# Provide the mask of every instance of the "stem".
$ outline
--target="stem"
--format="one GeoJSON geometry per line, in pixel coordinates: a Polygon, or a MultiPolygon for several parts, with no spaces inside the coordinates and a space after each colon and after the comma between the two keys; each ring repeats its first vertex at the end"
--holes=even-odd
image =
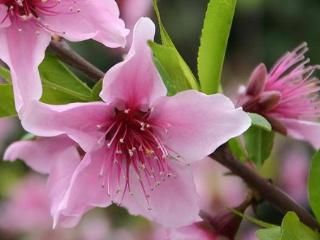
{"type": "Polygon", "coordinates": [[[289,211],[294,211],[299,217],[301,221],[313,229],[320,230],[320,225],[307,210],[302,207],[298,204],[290,197],[280,189],[265,179],[260,176],[255,172],[246,166],[242,164],[239,160],[234,157],[227,146],[228,145],[222,145],[211,155],[216,161],[223,165],[230,170],[236,175],[242,178],[250,187],[258,192],[262,198],[268,201],[272,205],[281,211],[281,212],[286,213],[289,211]]]}
{"type": "Polygon", "coordinates": [[[70,48],[66,42],[62,40],[58,41],[56,40],[52,40],[49,46],[49,50],[52,52],[60,59],[64,62],[73,67],[81,71],[85,74],[92,79],[96,81],[103,78],[104,77],[104,73],[99,69],[90,63],[77,53],[70,48]]]}

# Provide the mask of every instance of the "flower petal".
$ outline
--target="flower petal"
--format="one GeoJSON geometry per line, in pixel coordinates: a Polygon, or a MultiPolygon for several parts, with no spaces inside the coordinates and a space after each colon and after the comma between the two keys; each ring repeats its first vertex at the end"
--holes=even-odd
{"type": "MultiPolygon", "coordinates": [[[[173,162],[169,162],[170,166],[174,175],[174,176],[166,178],[164,182],[163,180],[153,191],[146,190],[150,196],[148,199],[149,205],[147,202],[146,194],[144,193],[140,183],[132,172],[131,177],[130,185],[132,195],[127,193],[121,205],[125,206],[132,215],[141,215],[159,223],[166,227],[178,227],[188,225],[196,221],[200,220],[199,214],[200,208],[198,195],[197,195],[192,173],[192,167],[173,162]]],[[[145,187],[148,186],[148,182],[144,181],[145,187]]]]}
{"type": "MultiPolygon", "coordinates": [[[[64,197],[71,181],[72,176],[76,168],[80,162],[80,156],[76,148],[77,147],[70,147],[60,152],[60,155],[56,157],[55,162],[51,170],[50,169],[50,174],[48,179],[47,188],[49,192],[49,197],[51,204],[51,216],[55,216],[64,197]]],[[[67,221],[67,220],[71,221],[68,216],[61,216],[61,220],[67,221]]]]}
{"type": "Polygon", "coordinates": [[[104,79],[102,91],[100,95],[103,100],[107,103],[119,98],[131,106],[127,107],[134,107],[145,104],[148,104],[160,96],[166,96],[166,89],[153,63],[151,51],[147,44],[147,40],[153,40],[155,32],[155,27],[153,22],[148,18],[141,18],[137,23],[134,30],[133,42],[130,50],[124,61],[116,65],[107,72],[104,79]]]}
{"type": "Polygon", "coordinates": [[[0,29],[3,28],[5,28],[11,25],[11,22],[9,17],[8,16],[8,8],[6,6],[2,5],[0,5],[0,29]]]}
{"type": "Polygon", "coordinates": [[[308,141],[313,147],[317,149],[320,148],[320,123],[317,122],[305,121],[293,119],[281,118],[283,119],[277,119],[286,127],[287,133],[288,135],[296,139],[308,141]]]}
{"type": "Polygon", "coordinates": [[[42,17],[44,25],[55,34],[61,35],[66,38],[72,41],[79,41],[93,38],[98,41],[109,47],[124,47],[126,42],[126,37],[129,32],[125,27],[124,22],[119,17],[119,8],[114,0],[100,1],[102,0],[83,0],[79,1],[69,0],[60,1],[52,10],[60,15],[54,15],[44,14],[42,17]]]}
{"type": "Polygon", "coordinates": [[[235,109],[234,105],[228,98],[220,94],[208,95],[195,91],[191,90],[182,92],[172,97],[165,97],[159,100],[155,106],[151,117],[152,121],[158,122],[160,126],[168,125],[168,129],[163,134],[164,144],[172,151],[183,158],[187,162],[197,161],[202,159],[211,153],[217,148],[228,140],[241,134],[249,128],[251,121],[247,114],[241,108],[235,109]]]}
{"type": "Polygon", "coordinates": [[[10,67],[14,90],[15,102],[17,111],[19,111],[24,104],[33,100],[39,100],[42,94],[41,82],[38,70],[38,65],[43,61],[45,50],[50,41],[50,35],[38,28],[35,24],[31,23],[29,24],[16,21],[15,24],[7,28],[1,30],[0,35],[0,58],[10,67]]]}
{"type": "Polygon", "coordinates": [[[99,131],[98,125],[106,123],[110,114],[110,109],[104,102],[78,103],[56,106],[46,104],[38,102],[31,102],[25,109],[22,118],[22,126],[28,131],[38,136],[47,136],[45,137],[55,136],[63,134],[67,134],[72,139],[76,142],[87,152],[97,145],[98,140],[102,137],[103,132],[99,131]]]}
{"type": "Polygon", "coordinates": [[[106,159],[106,153],[105,149],[101,149],[92,153],[86,154],[84,158],[76,168],[73,174],[68,188],[59,204],[55,206],[52,212],[54,219],[55,225],[59,224],[65,227],[73,227],[78,223],[84,213],[90,209],[96,207],[105,207],[111,204],[110,200],[107,196],[107,189],[103,187],[102,178],[101,180],[100,174],[103,163],[106,159]]]}
{"type": "Polygon", "coordinates": [[[26,164],[34,170],[41,173],[45,174],[50,172],[51,167],[53,166],[63,150],[72,146],[75,146],[75,144],[71,139],[64,135],[59,136],[51,138],[39,138],[35,140],[24,140],[15,142],[9,146],[5,152],[4,157],[5,160],[15,161],[15,160],[19,159],[23,160],[26,164]]]}

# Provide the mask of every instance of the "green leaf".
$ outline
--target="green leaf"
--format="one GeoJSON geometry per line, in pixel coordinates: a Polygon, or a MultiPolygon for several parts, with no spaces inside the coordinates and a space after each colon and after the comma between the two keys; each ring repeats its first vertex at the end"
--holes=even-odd
{"type": "Polygon", "coordinates": [[[85,102],[83,99],[79,98],[73,94],[71,94],[59,88],[55,88],[54,86],[46,84],[43,84],[43,94],[40,100],[45,103],[49,104],[53,104],[58,105],[71,103],[78,102],[85,102]]]}
{"type": "Polygon", "coordinates": [[[4,117],[15,116],[16,114],[15,106],[14,101],[13,88],[11,84],[0,84],[0,103],[1,101],[0,108],[0,117],[4,117]]]}
{"type": "Polygon", "coordinates": [[[270,123],[262,116],[258,114],[254,113],[248,113],[249,117],[250,116],[252,122],[252,126],[253,125],[267,131],[272,131],[272,127],[270,123]]]}
{"type": "Polygon", "coordinates": [[[282,229],[281,240],[318,240],[320,239],[320,235],[317,233],[313,231],[302,223],[300,222],[298,216],[293,212],[288,212],[284,218],[282,222],[281,229],[282,229]]]}
{"type": "Polygon", "coordinates": [[[270,228],[277,227],[277,226],[263,221],[258,219],[242,213],[236,210],[237,209],[228,208],[230,211],[239,216],[245,220],[258,226],[265,228],[270,228]]]}
{"type": "Polygon", "coordinates": [[[282,222],[281,227],[275,227],[264,229],[258,230],[257,233],[259,240],[320,240],[320,236],[319,233],[315,232],[308,227],[302,223],[300,221],[296,213],[292,212],[288,212],[285,216],[282,222]]]}
{"type": "Polygon", "coordinates": [[[281,228],[278,226],[270,228],[262,229],[261,229],[256,232],[256,234],[259,240],[280,240],[281,238],[281,228]]]}
{"type": "Polygon", "coordinates": [[[93,101],[99,101],[101,100],[100,96],[99,96],[102,89],[103,81],[102,79],[100,80],[96,83],[92,89],[92,91],[91,96],[93,101]]]}
{"type": "Polygon", "coordinates": [[[273,145],[274,138],[274,134],[275,133],[266,131],[258,127],[254,126],[253,126],[249,128],[249,129],[244,135],[245,142],[246,148],[248,154],[249,160],[253,162],[259,166],[262,166],[264,162],[269,156],[271,153],[273,145]]]}
{"type": "MultiPolygon", "coordinates": [[[[74,99],[77,101],[91,101],[91,89],[84,83],[70,70],[52,54],[47,54],[45,59],[39,67],[39,69],[43,85],[47,90],[50,89],[55,90],[50,92],[51,96],[54,92],[60,93],[58,95],[65,93],[65,94],[69,95],[68,99],[74,99]]],[[[52,99],[52,96],[50,97],[45,96],[48,92],[44,91],[44,98],[48,98],[52,99]]],[[[59,102],[52,102],[57,104],[59,102]]]]}
{"type": "Polygon", "coordinates": [[[154,43],[150,41],[149,44],[153,52],[155,59],[156,57],[155,63],[162,77],[165,76],[166,86],[173,85],[167,90],[173,94],[177,92],[188,89],[199,89],[199,85],[194,75],[189,67],[185,61],[176,48],[174,44],[169,35],[165,29],[163,24],[161,18],[157,3],[157,0],[153,0],[154,8],[156,15],[158,20],[161,38],[162,45],[154,43]],[[166,58],[170,59],[169,63],[166,62],[166,58]],[[179,78],[175,79],[176,76],[179,76],[179,78]],[[171,67],[170,64],[175,64],[171,67]]]}
{"type": "Polygon", "coordinates": [[[239,139],[237,138],[233,138],[228,141],[229,148],[233,154],[234,155],[242,162],[245,162],[248,158],[247,154],[245,150],[241,144],[239,139]]]}
{"type": "Polygon", "coordinates": [[[318,221],[320,221],[320,151],[318,151],[313,157],[310,169],[310,172],[308,182],[308,186],[309,202],[312,209],[318,221]]]}
{"type": "Polygon", "coordinates": [[[156,66],[167,88],[170,95],[173,95],[178,92],[181,91],[193,88],[197,88],[197,86],[192,84],[191,82],[187,81],[188,78],[192,78],[192,74],[188,68],[186,68],[181,59],[177,53],[174,48],[166,46],[161,45],[150,41],[149,45],[152,50],[154,57],[156,66]]]}
{"type": "Polygon", "coordinates": [[[169,35],[165,29],[164,25],[163,25],[160,13],[157,2],[157,0],[153,0],[153,4],[155,13],[158,21],[160,32],[161,37],[161,41],[163,45],[168,46],[175,47],[174,44],[169,35]]]}
{"type": "Polygon", "coordinates": [[[7,68],[0,66],[0,77],[4,79],[2,80],[4,80],[9,83],[11,82],[11,77],[10,72],[7,68]]]}
{"type": "Polygon", "coordinates": [[[202,91],[208,94],[212,94],[218,92],[220,85],[222,70],[228,41],[236,5],[237,0],[211,0],[208,5],[203,27],[201,41],[198,56],[198,74],[202,91]]]}

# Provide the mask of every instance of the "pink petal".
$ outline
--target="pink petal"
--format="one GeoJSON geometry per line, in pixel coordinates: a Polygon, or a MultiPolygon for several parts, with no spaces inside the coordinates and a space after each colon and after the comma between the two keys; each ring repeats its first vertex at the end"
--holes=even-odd
{"type": "Polygon", "coordinates": [[[39,138],[35,140],[27,140],[19,141],[15,142],[8,147],[4,155],[4,159],[12,161],[19,159],[23,160],[27,165],[36,171],[42,173],[49,173],[52,167],[63,150],[72,146],[75,146],[75,143],[65,135],[60,136],[51,138],[39,138]]]}
{"type": "MultiPolygon", "coordinates": [[[[54,217],[58,211],[60,205],[68,189],[72,176],[76,168],[80,162],[80,155],[75,147],[70,147],[60,152],[60,155],[56,157],[55,162],[50,172],[48,180],[47,187],[49,191],[49,196],[51,204],[51,213],[54,217]]],[[[64,221],[71,220],[68,216],[60,216],[64,221]]]]}
{"type": "Polygon", "coordinates": [[[38,136],[44,136],[48,137],[66,134],[75,141],[87,152],[97,145],[98,140],[102,137],[103,133],[99,131],[99,125],[107,122],[110,115],[110,109],[104,102],[79,103],[57,106],[50,105],[38,102],[31,102],[25,109],[22,119],[22,126],[28,131],[38,136]]]}
{"type": "Polygon", "coordinates": [[[171,150],[188,162],[197,161],[202,159],[211,153],[217,148],[228,140],[241,134],[249,128],[251,121],[247,114],[240,108],[236,109],[231,101],[223,95],[217,94],[209,96],[196,91],[190,90],[179,93],[172,97],[165,97],[158,101],[154,108],[151,118],[160,125],[169,127],[166,134],[163,134],[164,144],[171,150]]]}
{"type": "Polygon", "coordinates": [[[0,5],[0,29],[3,28],[5,28],[11,25],[11,22],[9,17],[7,17],[8,15],[8,8],[6,6],[2,5],[0,5]]]}
{"type": "Polygon", "coordinates": [[[140,17],[146,16],[150,11],[152,7],[152,1],[148,0],[118,0],[118,4],[120,8],[121,12],[121,16],[122,15],[125,22],[129,27],[131,29],[140,17]]]}
{"type": "MultiPolygon", "coordinates": [[[[159,223],[166,227],[178,227],[187,225],[199,220],[199,199],[196,191],[192,173],[192,169],[190,166],[186,166],[173,162],[168,163],[172,169],[174,176],[166,179],[167,180],[161,182],[153,191],[150,191],[150,198],[148,198],[149,204],[147,203],[146,196],[141,187],[140,183],[137,179],[133,172],[131,175],[132,177],[130,182],[132,195],[126,194],[124,199],[122,205],[126,207],[131,214],[136,215],[141,215],[151,220],[159,223]]],[[[148,183],[144,180],[144,184],[148,189],[148,183]]]]}
{"type": "Polygon", "coordinates": [[[126,37],[129,32],[125,27],[124,22],[119,17],[119,10],[115,0],[83,0],[79,1],[69,0],[65,0],[58,3],[52,10],[60,14],[58,15],[42,15],[43,22],[48,25],[48,29],[53,31],[54,34],[60,35],[72,41],[79,41],[93,38],[98,41],[109,47],[124,47],[126,42],[126,37]]]}
{"type": "Polygon", "coordinates": [[[91,154],[86,154],[84,158],[76,168],[73,174],[68,188],[58,206],[53,209],[52,213],[54,217],[55,225],[60,224],[65,227],[73,227],[78,223],[84,213],[90,209],[96,207],[105,207],[111,204],[110,200],[107,196],[107,189],[103,187],[100,175],[102,163],[106,160],[106,153],[105,149],[100,149],[91,154]]]}
{"type": "MultiPolygon", "coordinates": [[[[151,14],[152,5],[152,1],[148,0],[118,0],[118,4],[121,12],[121,15],[123,18],[127,26],[131,31],[134,27],[134,26],[140,17],[147,16],[151,14]]],[[[127,39],[127,43],[132,43],[132,31],[131,33],[127,39]]]]}
{"type": "Polygon", "coordinates": [[[150,103],[160,96],[166,96],[166,89],[153,63],[151,50],[149,48],[147,44],[147,40],[153,40],[155,32],[155,27],[153,22],[148,18],[141,18],[137,23],[134,30],[133,44],[127,56],[124,61],[116,65],[107,72],[103,84],[103,89],[100,95],[105,102],[110,102],[116,99],[120,99],[134,107],[141,105],[150,103]]]}
{"type": "Polygon", "coordinates": [[[15,21],[15,24],[5,29],[2,29],[0,33],[0,58],[10,67],[14,89],[15,101],[17,111],[19,111],[24,104],[33,100],[39,100],[41,96],[42,92],[41,82],[38,70],[38,65],[43,61],[45,50],[50,41],[50,35],[40,29],[32,23],[28,24],[24,22],[15,21]]]}
{"type": "Polygon", "coordinates": [[[320,148],[320,123],[316,122],[306,121],[294,119],[291,119],[283,118],[278,120],[286,127],[287,133],[290,136],[297,139],[302,140],[308,141],[315,148],[320,148]]]}

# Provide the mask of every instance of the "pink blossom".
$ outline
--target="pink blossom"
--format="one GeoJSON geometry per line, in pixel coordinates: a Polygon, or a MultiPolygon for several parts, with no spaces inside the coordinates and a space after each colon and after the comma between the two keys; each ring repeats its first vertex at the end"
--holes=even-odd
{"type": "Polygon", "coordinates": [[[0,219],[0,227],[7,230],[12,231],[17,231],[22,232],[29,231],[46,228],[51,225],[52,220],[50,219],[49,208],[49,203],[46,190],[45,183],[44,179],[34,176],[30,176],[21,183],[13,188],[10,194],[10,200],[3,208],[2,215],[0,219]]]}
{"type": "Polygon", "coordinates": [[[41,96],[42,92],[41,83],[37,67],[43,59],[45,50],[49,43],[52,35],[59,35],[71,41],[79,41],[92,38],[110,47],[120,47],[125,45],[125,38],[128,33],[124,26],[123,21],[119,19],[119,10],[115,0],[47,0],[43,1],[39,0],[0,0],[0,58],[10,67],[13,81],[15,96],[16,108],[19,111],[24,103],[33,100],[38,100],[41,96]]]}
{"type": "Polygon", "coordinates": [[[34,140],[24,140],[15,142],[8,147],[4,155],[4,160],[14,161],[18,159],[22,160],[30,167],[34,170],[40,173],[49,175],[47,186],[48,187],[48,191],[47,195],[49,196],[52,214],[55,212],[58,206],[57,204],[63,197],[66,191],[74,170],[79,163],[81,158],[76,143],[64,135],[50,138],[38,138],[34,140]]]}
{"type": "Polygon", "coordinates": [[[319,102],[317,94],[319,90],[318,79],[312,76],[315,70],[319,68],[318,66],[308,66],[309,59],[305,59],[304,54],[308,51],[307,44],[305,42],[291,52],[289,52],[282,56],[268,73],[264,64],[260,64],[253,72],[246,90],[239,98],[239,105],[243,106],[245,111],[259,113],[268,119],[271,123],[274,129],[282,133],[298,139],[309,141],[315,148],[320,148],[320,124],[317,122],[319,117],[319,102]]]}
{"type": "Polygon", "coordinates": [[[134,26],[137,21],[141,17],[147,16],[151,12],[152,4],[152,0],[117,0],[120,9],[120,13],[125,22],[128,27],[128,28],[133,29],[134,26]]]}
{"type": "Polygon", "coordinates": [[[185,227],[167,229],[159,227],[156,230],[152,239],[153,240],[217,240],[221,239],[212,229],[203,223],[199,222],[185,227]]]}
{"type": "Polygon", "coordinates": [[[13,237],[19,237],[22,233],[25,238],[36,240],[57,240],[61,239],[66,240],[105,240],[110,234],[110,229],[108,226],[108,221],[97,213],[94,213],[84,219],[78,227],[72,230],[60,229],[52,230],[52,220],[50,214],[50,203],[47,192],[47,188],[45,183],[45,179],[35,175],[29,175],[16,185],[12,187],[12,191],[10,193],[6,202],[2,204],[1,208],[0,229],[2,234],[7,234],[13,237]]]}
{"type": "Polygon", "coordinates": [[[54,106],[36,102],[31,103],[26,109],[22,121],[25,128],[36,135],[51,136],[66,134],[81,146],[87,153],[74,172],[68,189],[55,214],[55,222],[68,226],[74,225],[88,209],[98,206],[105,207],[114,202],[127,208],[131,214],[144,216],[167,226],[175,227],[189,224],[198,219],[199,206],[191,169],[188,165],[205,157],[231,138],[240,135],[250,126],[250,120],[241,108],[236,109],[228,98],[220,94],[209,96],[193,90],[182,92],[172,97],[166,97],[166,89],[153,63],[151,53],[146,40],[152,40],[155,33],[155,26],[149,18],[141,18],[135,27],[132,46],[124,61],[114,66],[105,76],[101,96],[103,102],[69,104],[64,106],[54,106]],[[71,217],[67,219],[61,219],[61,215],[71,217]]]}
{"type": "Polygon", "coordinates": [[[228,169],[219,164],[219,163],[208,157],[194,165],[194,172],[196,187],[198,193],[200,197],[201,209],[206,211],[212,215],[216,214],[223,210],[223,211],[228,207],[235,207],[239,205],[245,199],[247,192],[247,188],[244,182],[239,178],[235,176],[226,175],[229,171],[228,169]]]}
{"type": "Polygon", "coordinates": [[[279,178],[279,182],[282,188],[292,197],[298,202],[305,205],[308,201],[307,196],[308,196],[307,191],[307,185],[309,170],[309,155],[305,149],[301,148],[295,148],[290,148],[282,157],[283,161],[281,171],[279,178]]]}
{"type": "MultiPolygon", "coordinates": [[[[152,0],[117,0],[120,9],[120,13],[121,17],[125,20],[126,25],[129,29],[133,29],[135,24],[139,19],[141,17],[149,16],[151,11],[152,5],[152,0]]],[[[128,43],[132,43],[132,31],[131,33],[128,37],[128,43]]]]}

